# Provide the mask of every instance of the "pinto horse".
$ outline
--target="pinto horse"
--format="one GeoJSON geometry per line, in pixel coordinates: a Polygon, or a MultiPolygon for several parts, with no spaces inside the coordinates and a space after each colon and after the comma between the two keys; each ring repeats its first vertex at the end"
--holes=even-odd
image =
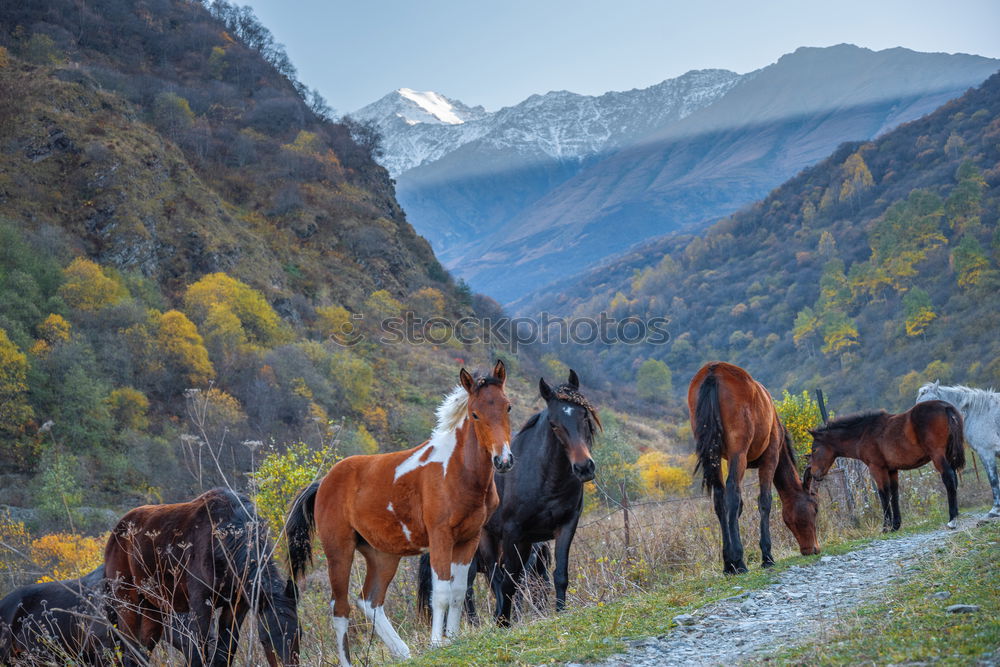
{"type": "Polygon", "coordinates": [[[413,556],[429,549],[433,581],[432,644],[444,643],[444,621],[447,613],[447,637],[454,637],[459,629],[469,568],[478,546],[482,526],[497,506],[498,500],[493,474],[510,470],[515,461],[510,449],[509,402],[504,392],[506,370],[499,360],[490,375],[472,375],[463,368],[459,375],[460,383],[437,409],[437,425],[428,441],[417,447],[394,453],[349,457],[335,464],[322,480],[307,487],[294,502],[286,525],[292,574],[300,578],[311,560],[311,535],[317,531],[326,556],[340,663],[349,666],[348,630],[350,609],[349,582],[354,551],[360,551],[368,565],[362,595],[355,603],[373,623],[377,634],[397,658],[408,658],[410,651],[389,622],[383,608],[386,591],[403,556],[413,556]]]}
{"type": "Polygon", "coordinates": [[[837,457],[860,459],[867,465],[877,488],[884,515],[883,531],[898,530],[901,524],[898,494],[898,471],[916,468],[932,462],[940,474],[947,493],[949,516],[948,528],[955,528],[958,513],[957,498],[957,472],[964,467],[963,419],[959,411],[951,404],[938,400],[930,400],[917,404],[905,413],[891,414],[884,411],[872,412],[840,418],[812,431],[813,447],[805,477],[807,490],[815,482],[821,481],[837,457]]]}
{"type": "Polygon", "coordinates": [[[741,573],[747,571],[738,523],[742,510],[741,484],[746,468],[757,468],[759,477],[760,544],[763,568],[773,565],[769,520],[772,501],[771,486],[773,481],[782,502],[782,519],[795,537],[804,556],[819,553],[816,530],[817,503],[803,487],[797,471],[790,435],[780,421],[769,393],[742,368],[725,362],[712,362],[701,368],[692,379],[688,393],[692,432],[695,436],[698,464],[703,470],[705,488],[712,490],[715,510],[722,530],[724,573],[741,573]],[[728,461],[728,477],[723,483],[722,458],[728,461]]]}
{"type": "Polygon", "coordinates": [[[110,596],[110,616],[135,652],[152,650],[166,633],[172,642],[178,627],[191,635],[186,642],[186,656],[192,666],[204,665],[207,658],[213,667],[229,665],[239,641],[241,624],[249,610],[256,610],[266,659],[271,666],[298,664],[299,628],[297,613],[297,593],[293,580],[282,577],[274,561],[266,527],[249,498],[225,489],[213,489],[186,503],[140,506],[127,513],[112,531],[105,549],[105,570],[110,596]],[[217,635],[213,641],[213,611],[220,610],[217,635]]]}
{"type": "MultiPolygon", "coordinates": [[[[489,577],[496,604],[494,618],[499,625],[509,627],[517,583],[529,572],[547,581],[548,552],[541,543],[555,539],[556,562],[554,577],[557,611],[564,610],[568,576],[569,553],[583,506],[583,484],[595,477],[595,465],[590,453],[596,432],[601,426],[596,409],[579,391],[579,378],[571,368],[567,383],[552,388],[540,377],[539,391],[547,407],[530,417],[514,438],[511,448],[520,465],[508,474],[494,476],[500,500],[499,506],[484,527],[475,565],[489,577]]],[[[430,573],[421,556],[420,605],[425,608],[429,595],[430,573]]],[[[466,605],[470,619],[475,619],[475,607],[471,583],[475,575],[472,571],[466,605]]]]}

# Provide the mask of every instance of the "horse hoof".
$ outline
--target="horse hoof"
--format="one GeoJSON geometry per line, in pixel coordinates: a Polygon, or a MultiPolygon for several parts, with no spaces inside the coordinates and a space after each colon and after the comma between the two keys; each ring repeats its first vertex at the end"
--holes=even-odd
{"type": "Polygon", "coordinates": [[[946,524],[946,527],[953,530],[957,528],[957,521],[953,519],[946,524]]]}
{"type": "Polygon", "coordinates": [[[987,517],[991,518],[995,518],[1000,517],[1000,507],[994,507],[987,513],[987,517]]]}
{"type": "Polygon", "coordinates": [[[775,564],[773,560],[767,560],[762,562],[762,568],[770,568],[774,566],[775,564]]]}

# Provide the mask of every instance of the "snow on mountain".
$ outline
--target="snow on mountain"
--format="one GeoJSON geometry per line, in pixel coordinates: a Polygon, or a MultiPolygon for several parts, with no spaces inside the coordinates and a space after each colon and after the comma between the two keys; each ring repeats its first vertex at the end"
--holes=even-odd
{"type": "Polygon", "coordinates": [[[489,113],[480,106],[471,107],[433,91],[419,92],[402,88],[353,113],[353,117],[374,122],[382,132],[385,152],[382,162],[394,178],[416,167],[436,161],[467,144],[479,141],[492,149],[512,151],[528,161],[538,159],[577,160],[632,143],[666,123],[683,118],[721,97],[741,79],[740,75],[724,70],[699,70],[644,88],[589,97],[561,90],[532,96],[518,104],[489,113]]]}
{"type": "MultiPolygon", "coordinates": [[[[432,91],[419,92],[408,88],[400,88],[396,92],[403,98],[412,102],[438,122],[455,125],[465,122],[463,110],[459,108],[447,98],[432,91]]],[[[420,122],[428,122],[428,120],[407,118],[408,124],[416,124],[420,122]]]]}

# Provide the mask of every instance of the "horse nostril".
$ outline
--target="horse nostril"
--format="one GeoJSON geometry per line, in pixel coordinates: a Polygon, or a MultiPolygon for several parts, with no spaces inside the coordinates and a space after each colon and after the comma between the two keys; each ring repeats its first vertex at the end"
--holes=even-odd
{"type": "Polygon", "coordinates": [[[588,481],[594,478],[595,469],[595,465],[592,459],[589,459],[582,463],[573,463],[573,470],[577,477],[584,481],[588,481]]]}

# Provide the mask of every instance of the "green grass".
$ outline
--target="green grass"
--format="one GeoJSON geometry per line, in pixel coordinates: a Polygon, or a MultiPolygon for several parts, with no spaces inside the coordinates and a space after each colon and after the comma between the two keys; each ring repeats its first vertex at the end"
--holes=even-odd
{"type": "MultiPolygon", "coordinates": [[[[716,571],[695,575],[688,573],[665,577],[648,591],[620,599],[611,603],[578,609],[505,630],[488,627],[465,637],[445,648],[426,651],[407,664],[426,665],[494,665],[498,664],[531,665],[553,662],[598,660],[625,650],[627,639],[667,634],[675,625],[672,618],[720,599],[763,587],[774,582],[777,574],[793,566],[816,563],[818,556],[797,556],[781,560],[769,571],[753,567],[749,573],[735,577],[727,577],[716,571]]],[[[824,545],[823,555],[839,554],[854,550],[876,539],[890,539],[938,528],[943,524],[943,513],[934,512],[924,520],[907,525],[899,532],[824,545]]]]}
{"type": "Polygon", "coordinates": [[[1000,522],[992,522],[965,532],[960,532],[934,551],[906,580],[890,585],[879,602],[859,608],[855,614],[827,631],[821,643],[797,647],[777,656],[779,661],[815,665],[893,664],[908,663],[975,664],[979,658],[991,653],[994,660],[1000,658],[1000,580],[997,563],[1000,553],[1000,522]],[[981,610],[973,614],[951,614],[945,611],[951,604],[976,604],[981,610]],[[944,600],[929,597],[937,591],[947,591],[952,595],[944,600]]]}

